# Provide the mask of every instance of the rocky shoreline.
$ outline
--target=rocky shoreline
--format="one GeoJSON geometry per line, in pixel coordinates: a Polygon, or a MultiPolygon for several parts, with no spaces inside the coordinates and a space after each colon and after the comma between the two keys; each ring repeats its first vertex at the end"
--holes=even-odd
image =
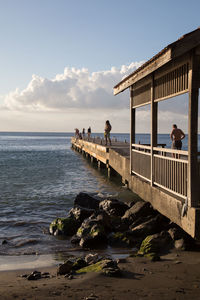
{"type": "MultiPolygon", "coordinates": [[[[170,249],[184,250],[193,246],[194,240],[175,224],[155,210],[153,208],[150,203],[142,201],[127,203],[111,198],[103,199],[84,193],[80,193],[75,197],[74,206],[68,213],[65,218],[57,218],[50,224],[49,233],[56,236],[61,235],[71,238],[72,246],[76,246],[87,251],[94,250],[98,252],[98,249],[109,247],[121,247],[130,248],[133,257],[147,257],[153,261],[160,260],[160,256],[164,253],[168,253],[170,249]]],[[[94,254],[90,254],[80,257],[69,259],[59,266],[57,272],[60,275],[65,275],[70,276],[75,273],[96,272],[100,272],[108,276],[122,276],[117,261],[111,259],[107,257],[100,257],[98,253],[94,254]]]]}

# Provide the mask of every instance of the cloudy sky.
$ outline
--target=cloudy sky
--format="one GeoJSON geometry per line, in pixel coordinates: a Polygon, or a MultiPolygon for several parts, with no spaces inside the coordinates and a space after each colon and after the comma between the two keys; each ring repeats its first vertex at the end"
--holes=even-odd
{"type": "MultiPolygon", "coordinates": [[[[73,131],[75,127],[81,128],[91,126],[93,131],[102,132],[105,120],[109,119],[112,123],[114,132],[129,132],[129,93],[125,92],[113,97],[113,86],[170,43],[176,40],[182,35],[195,29],[200,25],[199,20],[200,2],[196,0],[187,1],[183,0],[172,1],[144,0],[58,0],[0,0],[0,38],[1,42],[0,53],[0,131],[51,131],[66,132],[73,131]]],[[[187,96],[181,96],[175,104],[174,99],[166,103],[159,103],[159,132],[170,132],[172,122],[177,124],[187,132],[187,96]]],[[[148,107],[137,111],[137,132],[148,132],[150,111],[148,107]]]]}

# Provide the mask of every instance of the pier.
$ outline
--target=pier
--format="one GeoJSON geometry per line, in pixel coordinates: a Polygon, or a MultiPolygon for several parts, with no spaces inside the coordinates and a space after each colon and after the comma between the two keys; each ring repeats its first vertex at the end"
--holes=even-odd
{"type": "Polygon", "coordinates": [[[98,161],[99,167],[102,162],[107,167],[108,173],[113,169],[122,177],[122,181],[145,201],[151,202],[152,206],[179,226],[194,238],[200,240],[200,155],[198,142],[199,112],[200,68],[200,27],[198,29],[185,35],[178,40],[166,47],[161,51],[131,74],[125,78],[114,87],[114,95],[117,95],[127,89],[130,91],[130,113],[131,117],[130,126],[130,144],[122,143],[114,143],[110,148],[103,145],[101,141],[93,140],[88,141],[76,139],[72,139],[72,147],[98,161]],[[174,104],[176,101],[176,97],[184,93],[188,100],[188,150],[186,151],[166,148],[162,145],[158,145],[158,116],[159,112],[158,105],[159,101],[166,101],[170,98],[174,97],[174,104]],[[150,108],[151,118],[149,126],[151,129],[151,141],[149,145],[143,144],[136,144],[136,109],[149,104],[150,108]]]}

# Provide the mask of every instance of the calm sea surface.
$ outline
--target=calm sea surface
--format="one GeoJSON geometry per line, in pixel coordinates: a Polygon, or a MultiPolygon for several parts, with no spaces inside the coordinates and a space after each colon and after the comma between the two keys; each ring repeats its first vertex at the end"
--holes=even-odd
{"type": "MultiPolygon", "coordinates": [[[[108,196],[118,197],[118,199],[129,199],[133,197],[132,193],[127,191],[116,181],[110,181],[103,172],[100,172],[78,153],[71,150],[70,138],[74,135],[70,133],[4,133],[0,133],[0,246],[0,255],[11,255],[32,254],[36,253],[43,254],[48,254],[67,250],[71,246],[69,241],[56,238],[48,234],[48,228],[50,223],[57,217],[64,217],[72,206],[74,198],[79,192],[83,191],[104,196],[108,196]],[[8,243],[2,244],[5,239],[8,243]]],[[[159,135],[159,143],[165,143],[170,147],[170,142],[169,135],[159,135]]],[[[137,135],[137,142],[145,143],[149,143],[149,135],[137,135]]],[[[129,140],[129,134],[112,134],[119,140],[129,140]]],[[[187,137],[184,141],[183,149],[187,149],[187,137]]]]}

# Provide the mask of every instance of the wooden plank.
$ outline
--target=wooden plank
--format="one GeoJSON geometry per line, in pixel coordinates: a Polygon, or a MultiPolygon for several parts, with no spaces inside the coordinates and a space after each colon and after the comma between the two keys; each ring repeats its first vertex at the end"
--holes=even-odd
{"type": "Polygon", "coordinates": [[[191,61],[189,75],[189,96],[188,119],[188,163],[189,161],[188,168],[188,192],[189,206],[194,207],[198,207],[200,203],[199,195],[200,195],[199,175],[198,170],[198,141],[197,137],[198,131],[198,102],[199,90],[197,86],[196,82],[200,82],[200,57],[193,54],[191,58],[191,61]]]}

